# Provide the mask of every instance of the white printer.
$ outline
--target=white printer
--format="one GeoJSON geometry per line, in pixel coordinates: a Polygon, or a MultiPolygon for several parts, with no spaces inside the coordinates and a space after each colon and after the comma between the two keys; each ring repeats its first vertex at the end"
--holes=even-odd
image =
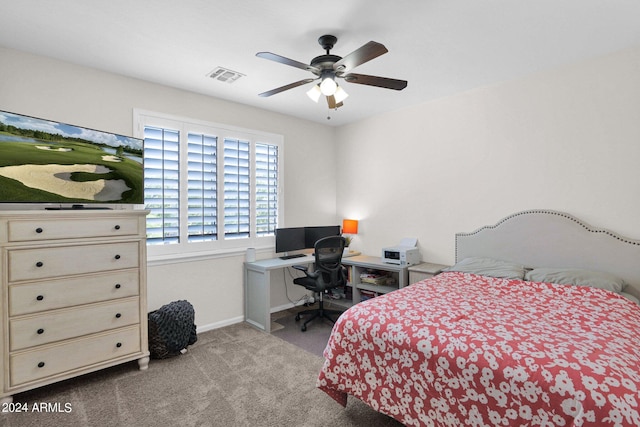
{"type": "Polygon", "coordinates": [[[417,238],[403,238],[398,246],[388,247],[382,249],[382,262],[391,264],[406,265],[413,265],[421,263],[421,255],[417,246],[417,238]]]}

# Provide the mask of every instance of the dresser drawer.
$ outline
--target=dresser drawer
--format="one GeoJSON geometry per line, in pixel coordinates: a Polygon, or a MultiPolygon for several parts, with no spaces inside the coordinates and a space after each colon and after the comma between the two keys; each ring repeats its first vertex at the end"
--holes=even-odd
{"type": "Polygon", "coordinates": [[[132,326],[75,340],[11,354],[10,359],[10,383],[12,387],[25,383],[102,362],[140,352],[140,326],[132,326]]]}
{"type": "Polygon", "coordinates": [[[60,310],[9,320],[10,334],[10,351],[18,350],[108,330],[139,323],[140,319],[139,306],[139,300],[136,296],[125,300],[81,306],[76,308],[60,310]]]}
{"type": "Polygon", "coordinates": [[[10,242],[31,241],[35,241],[55,239],[66,239],[96,237],[103,237],[126,236],[136,235],[140,232],[139,227],[139,221],[135,218],[95,218],[89,219],[75,220],[71,221],[67,219],[10,220],[8,223],[8,239],[10,242]]]}
{"type": "Polygon", "coordinates": [[[38,279],[121,269],[139,267],[139,242],[125,242],[94,245],[66,246],[30,249],[8,249],[8,278],[10,282],[38,279]]]}
{"type": "Polygon", "coordinates": [[[13,316],[38,312],[96,302],[104,301],[138,295],[139,291],[139,269],[130,269],[128,270],[111,272],[100,274],[50,280],[9,286],[9,315],[13,316]]]}

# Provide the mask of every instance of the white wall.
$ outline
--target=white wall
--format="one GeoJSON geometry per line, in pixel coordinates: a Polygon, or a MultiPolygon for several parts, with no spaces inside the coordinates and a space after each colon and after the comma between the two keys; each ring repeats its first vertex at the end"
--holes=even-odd
{"type": "MultiPolygon", "coordinates": [[[[637,173],[640,162],[640,48],[634,49],[519,80],[477,90],[384,115],[336,129],[213,98],[6,49],[0,48],[0,109],[131,135],[133,107],[281,134],[285,135],[285,225],[329,224],[348,216],[362,220],[353,248],[377,256],[381,247],[397,243],[402,236],[418,236],[424,258],[436,262],[453,262],[455,231],[470,231],[496,221],[513,212],[533,208],[546,208],[567,211],[593,224],[639,239],[640,181],[637,173]],[[325,166],[309,174],[305,161],[310,159],[325,166]],[[313,187],[314,197],[306,197],[313,187]]],[[[197,325],[221,325],[242,318],[242,254],[212,260],[149,267],[149,309],[153,309],[173,300],[186,299],[195,304],[197,325]]],[[[274,306],[285,304],[284,277],[275,279],[274,306]]],[[[290,296],[296,297],[299,288],[289,285],[290,296]]]]}
{"type": "Polygon", "coordinates": [[[640,178],[640,50],[633,49],[518,80],[483,88],[370,119],[339,129],[337,136],[341,154],[339,158],[338,216],[360,218],[360,229],[353,248],[377,255],[381,247],[396,244],[403,236],[418,237],[424,260],[448,263],[454,262],[454,234],[494,223],[511,213],[532,208],[542,208],[565,211],[593,224],[640,240],[640,178]]]}
{"type": "MultiPolygon", "coordinates": [[[[327,225],[336,223],[336,195],[334,130],[330,127],[214,98],[125,77],[0,47],[0,109],[4,110],[127,135],[133,135],[132,110],[138,108],[284,135],[285,180],[284,185],[285,208],[284,226],[327,225]],[[310,174],[307,162],[311,159],[317,165],[310,174]],[[310,188],[313,188],[313,197],[308,197],[310,188]]],[[[214,260],[150,266],[148,270],[148,293],[150,310],[177,299],[187,299],[195,306],[197,326],[213,326],[243,319],[242,265],[244,252],[214,260]]],[[[273,297],[274,306],[287,304],[283,284],[275,287],[273,297]]],[[[304,294],[302,287],[289,284],[290,296],[295,297],[304,294]]],[[[261,252],[258,257],[272,257],[273,253],[261,252]]]]}

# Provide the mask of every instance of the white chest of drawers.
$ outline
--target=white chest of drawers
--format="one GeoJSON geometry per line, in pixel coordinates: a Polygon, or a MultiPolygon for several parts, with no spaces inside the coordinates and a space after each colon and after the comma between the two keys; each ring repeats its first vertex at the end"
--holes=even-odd
{"type": "Polygon", "coordinates": [[[149,357],[147,331],[145,210],[89,210],[35,211],[0,211],[0,278],[2,287],[0,320],[2,335],[0,342],[1,367],[0,372],[1,402],[11,402],[13,394],[136,359],[142,371],[148,367],[149,357]]]}

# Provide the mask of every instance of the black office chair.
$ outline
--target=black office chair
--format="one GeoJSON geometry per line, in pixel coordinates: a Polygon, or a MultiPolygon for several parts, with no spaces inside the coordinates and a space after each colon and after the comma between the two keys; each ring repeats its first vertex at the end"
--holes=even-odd
{"type": "Polygon", "coordinates": [[[323,295],[326,290],[346,285],[347,281],[347,272],[345,267],[341,265],[341,260],[345,246],[345,238],[341,236],[330,236],[318,240],[314,245],[315,257],[315,264],[314,271],[310,272],[306,266],[298,265],[292,267],[304,272],[306,276],[293,279],[295,284],[303,286],[307,289],[312,291],[318,295],[319,307],[318,309],[303,311],[297,314],[295,320],[299,321],[303,315],[310,314],[314,315],[306,320],[301,327],[302,332],[307,331],[307,324],[318,317],[325,318],[335,324],[335,320],[329,316],[331,314],[339,316],[342,312],[334,310],[325,310],[323,303],[323,295]]]}

